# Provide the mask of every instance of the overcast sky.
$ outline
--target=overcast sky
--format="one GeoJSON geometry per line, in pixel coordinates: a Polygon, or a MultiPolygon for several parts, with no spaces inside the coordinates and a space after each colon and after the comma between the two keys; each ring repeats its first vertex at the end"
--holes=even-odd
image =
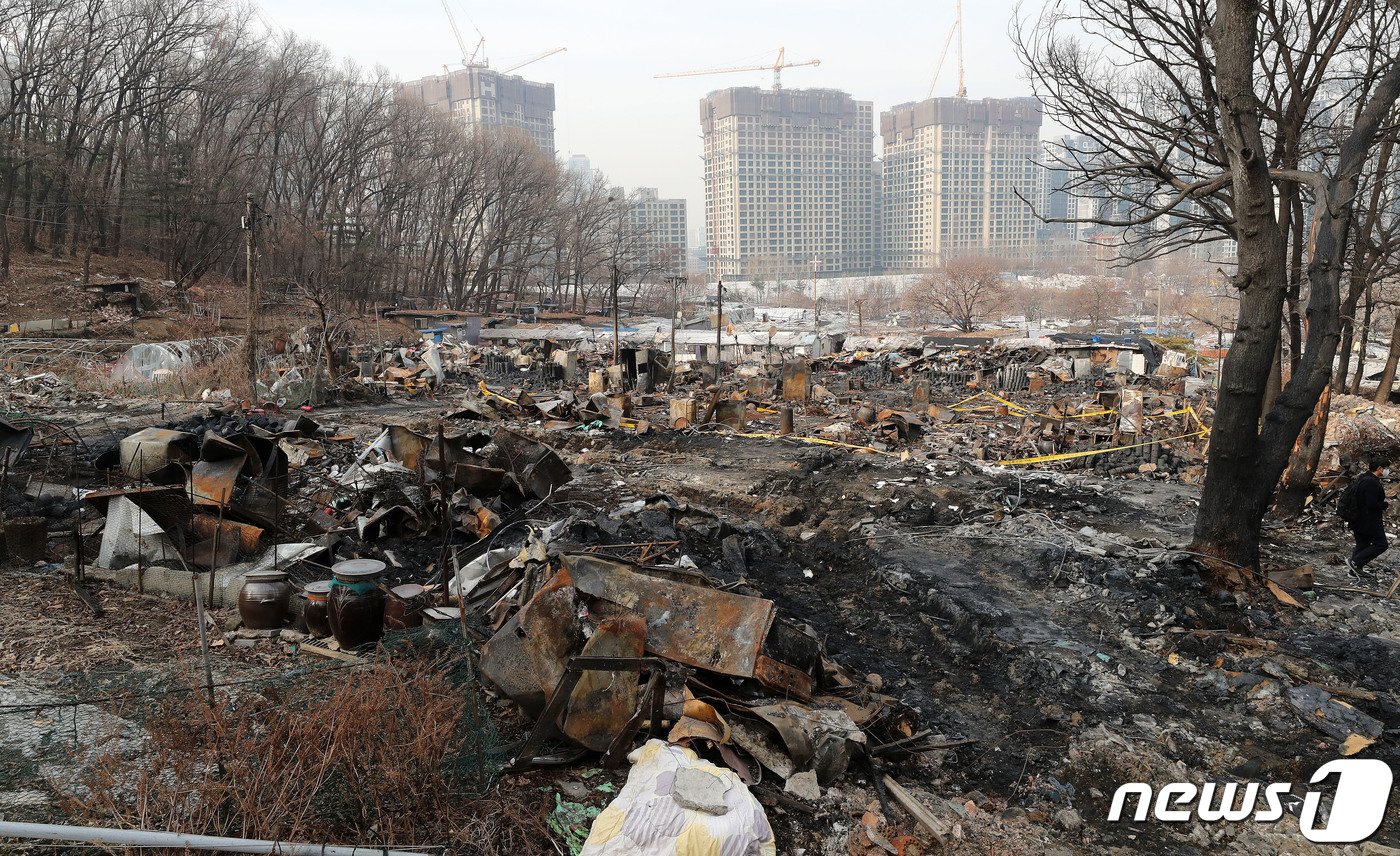
{"type": "MultiPolygon", "coordinates": [[[[687,3],[626,0],[544,2],[448,0],[470,47],[482,32],[491,66],[499,68],[559,46],[569,49],[518,71],[528,78],[556,85],[556,143],[560,159],[582,152],[615,182],[627,187],[656,186],[664,196],[687,197],[693,233],[704,221],[698,100],[710,91],[731,86],[771,85],[772,71],[654,80],[659,72],[761,64],[785,46],[789,60],[821,59],[821,66],[788,69],[782,76],[785,88],[833,87],[874,103],[877,115],[894,104],[926,98],[938,56],[955,18],[955,0],[877,0],[870,2],[727,0],[687,3]]],[[[441,72],[443,64],[459,62],[460,52],[439,0],[259,0],[263,16],[273,28],[289,29],[365,66],[381,65],[404,80],[441,72]]],[[[1016,0],[969,0],[964,5],[966,73],[968,97],[1008,97],[1030,94],[1008,36],[1016,0]]],[[[953,95],[957,84],[956,41],[938,80],[936,95],[953,95]]],[[[1039,0],[1026,0],[1027,8],[1038,8],[1039,0]]]]}

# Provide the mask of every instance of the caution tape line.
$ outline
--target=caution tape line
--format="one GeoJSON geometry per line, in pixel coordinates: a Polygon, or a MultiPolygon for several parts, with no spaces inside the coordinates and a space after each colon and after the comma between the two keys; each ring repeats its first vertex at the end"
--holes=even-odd
{"type": "Polygon", "coordinates": [[[518,402],[506,396],[489,389],[484,381],[479,381],[479,390],[485,396],[489,398],[496,398],[512,405],[518,406],[518,402]]]}
{"type": "Polygon", "coordinates": [[[1087,450],[1048,455],[1005,461],[997,461],[992,463],[1003,466],[1013,466],[1043,463],[1087,457],[1146,447],[1159,443],[1198,438],[1209,434],[1209,428],[1204,428],[1191,433],[1103,449],[1087,450]]]}

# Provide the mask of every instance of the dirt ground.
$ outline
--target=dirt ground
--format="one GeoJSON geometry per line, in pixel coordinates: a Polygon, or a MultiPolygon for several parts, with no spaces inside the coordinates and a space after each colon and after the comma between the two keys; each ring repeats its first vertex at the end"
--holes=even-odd
{"type": "MultiPolygon", "coordinates": [[[[1189,540],[1199,489],[1166,477],[1107,477],[1092,470],[1006,470],[916,444],[902,456],[691,431],[550,430],[515,424],[559,450],[575,473],[555,507],[595,510],[602,526],[620,509],[640,501],[709,511],[719,524],[696,529],[649,510],[628,514],[627,525],[653,540],[677,540],[707,575],[735,591],[772,598],[781,615],[812,627],[831,658],[917,713],[919,726],[949,748],[882,756],[883,767],[953,831],[942,852],[983,854],[1361,854],[1361,848],[1313,845],[1300,836],[1295,804],[1279,823],[1108,822],[1110,800],[1122,783],[1289,782],[1300,795],[1314,769],[1341,754],[1345,734],[1296,698],[1316,699],[1316,691],[1379,722],[1384,733],[1357,756],[1400,762],[1400,601],[1384,598],[1400,563],[1392,553],[1360,581],[1349,580],[1341,561],[1349,538],[1325,503],[1294,524],[1267,527],[1266,562],[1272,568],[1312,567],[1318,585],[1291,605],[1263,591],[1251,598],[1210,593],[1182,548],[1189,540]]],[[[100,615],[65,581],[63,561],[73,550],[56,529],[49,563],[0,566],[0,815],[12,820],[51,818],[50,793],[83,758],[58,751],[127,710],[95,704],[64,708],[67,699],[104,699],[135,687],[147,695],[197,692],[205,677],[193,604],[89,581],[100,615]]],[[[792,798],[772,780],[754,786],[778,834],[779,852],[863,856],[890,851],[856,834],[881,795],[858,763],[814,803],[792,798]]],[[[5,305],[7,321],[75,315],[99,322],[102,317],[76,282],[73,261],[32,257],[17,264],[5,305]]],[[[489,801],[463,804],[463,813],[496,811],[501,797],[529,794],[521,806],[566,797],[601,807],[626,775],[586,764],[500,779],[489,801]]],[[[227,644],[221,632],[237,623],[236,609],[212,611],[210,670],[216,682],[230,684],[295,673],[309,658],[275,639],[248,646],[227,644]]],[[[24,414],[113,436],[180,416],[191,402],[84,399],[83,406],[23,403],[24,414]]],[[[386,422],[423,422],[454,408],[459,390],[433,399],[322,411],[316,417],[366,442],[386,422]]],[[[99,332],[110,338],[161,340],[211,333],[157,286],[158,306],[149,317],[99,332]]],[[[225,331],[242,326],[238,290],[210,277],[190,297],[217,309],[225,331]]],[[[162,272],[138,259],[94,259],[94,273],[159,279],[162,272]]],[[[928,840],[913,819],[896,805],[884,818],[887,841],[928,840]]],[[[491,709],[503,738],[517,741],[529,723],[502,701],[491,709]]],[[[1400,810],[1393,801],[1374,842],[1400,847],[1400,810]]],[[[305,324],[306,312],[288,306],[269,314],[270,333],[305,324]]],[[[539,853],[560,853],[557,841],[537,839],[539,853]]],[[[906,389],[884,403],[907,407],[906,389]]],[[[408,332],[385,327],[375,339],[408,332]]]]}
{"type": "MultiPolygon", "coordinates": [[[[1300,794],[1311,771],[1339,753],[1339,740],[1311,724],[1286,700],[1289,688],[1317,685],[1385,724],[1387,732],[1361,755],[1394,763],[1400,677],[1399,602],[1353,591],[1338,558],[1345,536],[1325,509],[1291,528],[1272,528],[1266,552],[1273,566],[1313,565],[1317,575],[1316,598],[1291,607],[1266,594],[1252,600],[1213,596],[1174,547],[1187,541],[1197,489],[1176,482],[995,469],[973,462],[860,454],[815,446],[697,433],[548,432],[526,427],[562,451],[576,475],[562,499],[607,510],[664,495],[678,505],[709,509],[724,523],[716,535],[679,534],[686,550],[712,576],[775,601],[781,614],[808,624],[822,637],[829,656],[918,712],[920,726],[957,747],[885,759],[886,769],[955,830],[945,852],[1097,854],[1334,853],[1301,838],[1293,814],[1276,824],[1107,822],[1112,793],[1123,782],[1292,782],[1300,794]]],[[[75,676],[164,669],[185,682],[198,681],[199,642],[191,604],[93,584],[101,618],[66,585],[56,564],[0,572],[8,608],[0,611],[0,681],[21,702],[28,690],[58,693],[75,676]]],[[[782,797],[780,786],[760,784],[783,853],[847,853],[861,814],[878,801],[867,772],[855,767],[814,805],[782,797]]],[[[215,675],[222,681],[292,667],[297,658],[275,644],[252,648],[219,645],[213,652],[215,675]]],[[[433,404],[320,414],[361,434],[383,420],[424,417],[433,404]]],[[[576,770],[507,778],[498,788],[578,787],[576,770]]],[[[1387,556],[1363,587],[1384,592],[1396,568],[1387,556]]],[[[1374,841],[1400,845],[1400,825],[1392,808],[1374,841]]],[[[4,785],[13,813],[34,784],[4,785]]],[[[518,734],[522,724],[503,706],[498,709],[503,731],[518,734]]],[[[895,807],[888,819],[897,829],[918,832],[912,820],[895,807]]],[[[650,523],[658,541],[676,533],[659,520],[650,523]]],[[[215,625],[233,619],[228,609],[214,613],[215,625]]]]}

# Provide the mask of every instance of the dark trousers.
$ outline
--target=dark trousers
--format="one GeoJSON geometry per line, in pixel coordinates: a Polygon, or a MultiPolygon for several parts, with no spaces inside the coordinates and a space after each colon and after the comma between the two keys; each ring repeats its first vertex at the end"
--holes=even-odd
{"type": "Polygon", "coordinates": [[[1386,551],[1389,545],[1381,523],[1366,523],[1352,527],[1356,546],[1351,557],[1354,565],[1359,570],[1386,551]]]}

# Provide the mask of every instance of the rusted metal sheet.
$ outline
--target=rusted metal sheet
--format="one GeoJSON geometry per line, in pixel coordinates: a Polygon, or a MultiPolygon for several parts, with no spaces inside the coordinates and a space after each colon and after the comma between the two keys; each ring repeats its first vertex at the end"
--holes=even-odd
{"type": "Polygon", "coordinates": [[[811,676],[792,666],[783,663],[768,656],[759,655],[755,664],[754,677],[767,687],[795,696],[804,701],[810,700],[814,686],[814,682],[811,676]]]}
{"type": "Polygon", "coordinates": [[[429,449],[431,441],[429,437],[414,431],[405,426],[399,425],[389,425],[388,429],[391,455],[408,469],[417,470],[425,452],[429,449]]]}
{"type": "Polygon", "coordinates": [[[191,460],[196,440],[191,434],[165,429],[147,428],[130,435],[120,441],[120,460],[123,471],[131,478],[140,478],[148,476],[164,467],[167,463],[191,460]]]}
{"type": "Polygon", "coordinates": [[[539,715],[565,673],[567,658],[581,649],[584,638],[577,617],[577,592],[571,584],[567,573],[558,573],[536,593],[534,597],[503,625],[482,648],[480,662],[481,675],[531,715],[539,715]]]}
{"type": "Polygon", "coordinates": [[[743,400],[730,400],[726,399],[716,403],[714,421],[730,427],[736,430],[743,431],[747,425],[748,411],[748,403],[743,400]]]}
{"type": "Polygon", "coordinates": [[[753,677],[761,647],[775,616],[774,602],[647,576],[633,571],[629,565],[586,554],[567,554],[562,558],[579,591],[646,615],[648,652],[692,666],[738,677],[753,677]]]}
{"type": "Polygon", "coordinates": [[[245,555],[256,552],[264,530],[259,527],[226,519],[221,522],[214,516],[207,514],[196,514],[191,520],[191,529],[197,539],[214,540],[216,529],[221,545],[226,542],[236,545],[238,552],[245,555]]]}
{"type": "Polygon", "coordinates": [[[805,401],[808,397],[810,370],[806,362],[799,360],[792,360],[784,363],[781,374],[782,384],[782,399],[792,401],[805,401]]]}
{"type": "MultiPolygon", "coordinates": [[[[561,727],[565,734],[589,749],[600,752],[606,751],[632,718],[638,703],[638,677],[636,672],[589,670],[584,673],[571,693],[561,727]]],[[[638,658],[643,655],[646,635],[646,621],[640,614],[631,613],[602,621],[582,650],[583,656],[638,658]]]]}
{"type": "Polygon", "coordinates": [[[239,449],[237,456],[215,461],[199,461],[192,466],[188,482],[188,488],[192,501],[199,505],[227,506],[230,502],[236,486],[237,478],[246,461],[246,455],[239,449]]]}

